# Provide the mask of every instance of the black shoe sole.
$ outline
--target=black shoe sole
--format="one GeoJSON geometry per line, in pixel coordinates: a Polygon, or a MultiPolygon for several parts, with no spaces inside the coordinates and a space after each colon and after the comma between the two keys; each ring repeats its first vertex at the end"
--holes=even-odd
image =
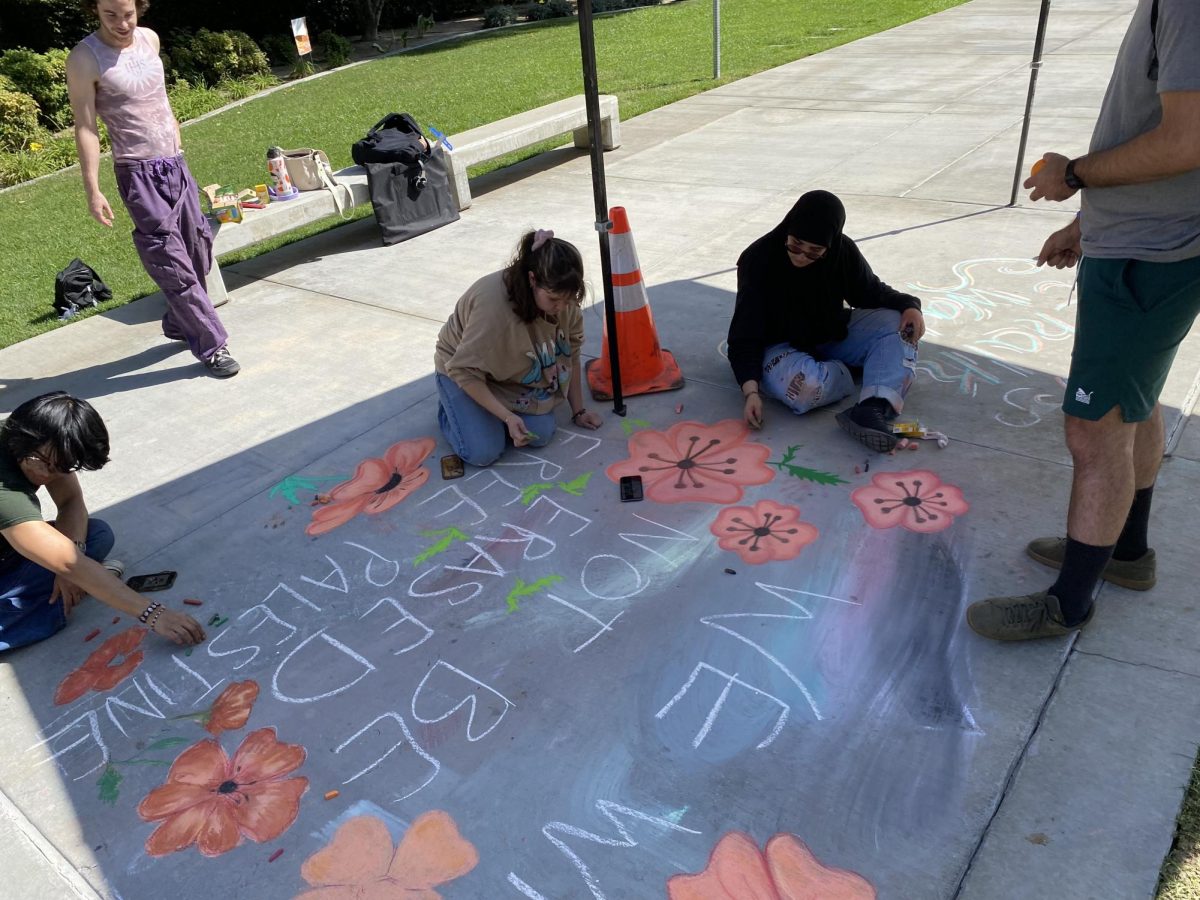
{"type": "Polygon", "coordinates": [[[862,444],[870,449],[880,453],[887,453],[894,449],[898,440],[895,435],[864,427],[853,421],[848,410],[840,413],[836,416],[837,423],[843,430],[862,444]]]}

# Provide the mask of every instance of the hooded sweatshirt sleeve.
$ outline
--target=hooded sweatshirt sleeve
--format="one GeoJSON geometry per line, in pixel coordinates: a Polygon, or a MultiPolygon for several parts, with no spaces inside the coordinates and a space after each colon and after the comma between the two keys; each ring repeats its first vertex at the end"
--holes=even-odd
{"type": "Polygon", "coordinates": [[[739,386],[750,380],[760,380],[762,375],[762,359],[767,346],[767,305],[769,292],[763,267],[760,261],[754,258],[754,245],[739,258],[737,273],[737,292],[734,313],[729,327],[727,345],[728,358],[739,386]]]}
{"type": "Polygon", "coordinates": [[[840,256],[843,297],[852,308],[886,308],[902,312],[910,308],[921,309],[921,300],[915,296],[898,291],[882,281],[876,276],[852,239],[843,237],[840,256]]]}

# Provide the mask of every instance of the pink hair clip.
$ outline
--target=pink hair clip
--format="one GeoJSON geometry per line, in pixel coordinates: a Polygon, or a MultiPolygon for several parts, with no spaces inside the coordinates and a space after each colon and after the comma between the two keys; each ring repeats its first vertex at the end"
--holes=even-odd
{"type": "Polygon", "coordinates": [[[554,232],[551,230],[536,229],[534,237],[531,246],[531,251],[535,251],[539,249],[549,240],[554,237],[554,232]]]}

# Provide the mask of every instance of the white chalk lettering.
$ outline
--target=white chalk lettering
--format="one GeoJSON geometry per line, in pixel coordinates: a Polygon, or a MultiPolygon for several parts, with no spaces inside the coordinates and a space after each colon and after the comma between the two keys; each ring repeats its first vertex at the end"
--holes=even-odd
{"type": "Polygon", "coordinates": [[[553,594],[548,593],[547,598],[584,616],[600,626],[598,631],[572,651],[578,653],[589,645],[602,634],[613,630],[611,626],[624,612],[623,610],[606,623],[590,612],[579,607],[553,594]]]}
{"type": "Polygon", "coordinates": [[[202,699],[225,682],[223,678],[215,683],[211,683],[185,663],[180,658],[180,654],[174,654],[171,658],[174,663],[183,669],[190,675],[198,680],[206,689],[197,699],[202,699]]]}
{"type": "MultiPolygon", "coordinates": [[[[642,592],[648,585],[648,581],[644,580],[637,568],[623,558],[612,554],[597,554],[589,559],[582,568],[580,575],[580,583],[584,590],[595,599],[612,600],[628,599],[642,592]],[[588,573],[597,560],[615,560],[623,564],[632,572],[635,584],[627,593],[601,593],[599,589],[589,588],[588,573]]],[[[608,590],[620,590],[619,581],[626,580],[618,577],[604,577],[600,579],[608,590]]]]}
{"type": "MultiPolygon", "coordinates": [[[[433,724],[448,718],[465,705],[468,706],[468,719],[466,729],[468,741],[475,742],[485,737],[499,725],[510,708],[515,708],[515,704],[499,692],[443,660],[439,659],[425,675],[414,692],[411,703],[411,711],[414,718],[423,724],[433,724]],[[432,675],[443,669],[449,671],[493,695],[504,703],[495,720],[487,729],[478,734],[474,734],[472,729],[474,725],[478,702],[475,693],[469,694],[447,710],[432,718],[426,718],[417,712],[418,701],[432,675]]],[[[443,698],[447,696],[444,692],[439,692],[443,698]]],[[[431,693],[436,689],[430,688],[431,693]]]]}
{"type": "Polygon", "coordinates": [[[497,486],[502,486],[510,491],[511,495],[502,505],[511,505],[519,501],[522,492],[521,488],[505,479],[492,469],[486,469],[469,477],[466,484],[472,484],[478,479],[483,479],[482,486],[475,491],[473,496],[478,497],[497,486]]]}
{"type": "Polygon", "coordinates": [[[699,539],[685,532],[681,531],[634,513],[635,518],[671,533],[671,535],[655,534],[645,534],[633,532],[622,532],[618,535],[621,539],[650,553],[673,565],[677,564],[683,559],[685,550],[677,546],[670,549],[677,551],[673,556],[668,556],[650,546],[635,539],[678,542],[689,542],[699,545],[699,539]]]}
{"type": "Polygon", "coordinates": [[[175,701],[161,688],[157,685],[152,677],[148,672],[143,675],[146,686],[156,693],[163,701],[170,705],[175,705],[175,701]]]}
{"type": "Polygon", "coordinates": [[[755,649],[766,659],[779,669],[799,690],[808,704],[815,718],[819,721],[823,718],[811,693],[803,682],[781,661],[758,643],[722,624],[717,620],[752,619],[783,620],[799,621],[808,619],[812,616],[806,610],[804,615],[797,616],[791,615],[759,613],[740,613],[715,615],[701,618],[701,623],[709,627],[729,635],[755,649]]]}
{"type": "Polygon", "coordinates": [[[590,435],[566,429],[559,429],[557,433],[562,436],[561,444],[565,445],[577,440],[584,441],[588,446],[581,452],[576,455],[574,459],[579,459],[598,448],[601,444],[602,440],[590,435]]]}
{"type": "Polygon", "coordinates": [[[736,673],[732,675],[701,661],[696,665],[687,681],[670,701],[654,715],[656,719],[663,719],[671,708],[686,695],[702,671],[711,673],[727,681],[692,742],[693,748],[698,748],[710,732],[721,709],[724,705],[734,684],[776,703],[782,710],[770,735],[755,747],[760,750],[771,744],[777,737],[786,723],[791,706],[780,699],[741,680],[736,673]]]}
{"type": "Polygon", "coordinates": [[[433,635],[434,629],[426,625],[409,612],[403,605],[393,598],[385,597],[379,601],[360,617],[360,620],[373,612],[381,605],[387,604],[394,608],[401,616],[384,630],[383,635],[409,621],[424,632],[418,639],[398,650],[392,651],[393,655],[401,655],[421,645],[433,635]]]}
{"type": "Polygon", "coordinates": [[[384,556],[365,546],[349,541],[343,541],[347,545],[362,550],[370,555],[364,571],[364,576],[369,583],[376,587],[387,587],[398,577],[400,570],[399,562],[384,556]],[[373,576],[373,567],[377,561],[381,561],[392,569],[391,576],[385,581],[377,581],[373,576]]]}
{"type": "Polygon", "coordinates": [[[447,602],[451,605],[458,605],[472,600],[483,591],[483,584],[479,582],[460,582],[437,590],[427,591],[417,591],[418,584],[430,576],[440,576],[445,577],[447,573],[443,567],[436,566],[423,572],[412,581],[408,589],[408,596],[420,599],[425,599],[443,596],[466,590],[467,594],[447,598],[447,602]]]}
{"type": "MultiPolygon", "coordinates": [[[[427,752],[415,739],[402,716],[393,712],[387,712],[377,717],[333,750],[338,755],[350,745],[372,729],[379,731],[375,727],[378,723],[388,720],[394,721],[400,729],[403,739],[394,743],[380,756],[345,781],[343,785],[349,784],[376,768],[397,750],[406,745],[431,767],[432,771],[422,783],[413,789],[395,798],[396,803],[413,796],[433,781],[440,772],[440,762],[427,752]]],[[[395,781],[394,775],[389,781],[395,781]]]]}
{"type": "Polygon", "coordinates": [[[138,714],[145,717],[162,720],[166,718],[165,714],[154,705],[135,678],[130,684],[124,687],[116,694],[110,695],[105,698],[104,709],[109,718],[122,735],[128,737],[126,730],[115,714],[114,709],[124,709],[138,714]],[[138,706],[121,699],[121,697],[129,692],[130,688],[135,688],[141,696],[145,703],[145,707],[138,706]]]}
{"type": "MultiPolygon", "coordinates": [[[[563,513],[584,523],[574,531],[570,532],[570,536],[577,535],[592,523],[592,520],[569,509],[545,495],[539,495],[527,507],[523,516],[527,518],[536,510],[540,510],[547,505],[555,510],[544,522],[538,524],[548,525],[552,523],[563,513]]],[[[541,519],[541,512],[534,519],[541,519]]]]}
{"type": "Polygon", "coordinates": [[[349,585],[342,567],[331,557],[327,555],[325,557],[329,562],[332,568],[329,574],[319,581],[304,575],[300,576],[302,581],[344,594],[349,593],[349,585]],[[340,583],[336,585],[328,583],[335,575],[340,583]]]}
{"type": "Polygon", "coordinates": [[[551,481],[557,478],[563,472],[563,467],[545,458],[526,451],[506,454],[502,461],[495,462],[493,466],[521,467],[538,466],[538,471],[535,477],[540,481],[551,481]],[[516,455],[527,458],[529,462],[514,462],[511,458],[516,455]]]}
{"type": "Polygon", "coordinates": [[[279,583],[262,601],[263,604],[267,603],[274,597],[277,592],[282,591],[296,600],[316,611],[321,612],[322,608],[313,603],[293,589],[283,583],[279,583]]]}
{"type": "Polygon", "coordinates": [[[422,506],[435,500],[443,494],[449,492],[459,499],[457,503],[447,509],[435,514],[435,518],[440,518],[456,511],[465,504],[472,508],[480,517],[474,521],[466,524],[471,526],[479,524],[487,519],[487,514],[479,504],[466,496],[458,486],[452,485],[443,488],[428,498],[420,502],[417,506],[422,506]]]}
{"type": "Polygon", "coordinates": [[[463,566],[444,564],[445,570],[500,577],[505,576],[506,570],[483,547],[472,541],[467,541],[466,546],[475,551],[475,555],[463,566]],[[489,564],[489,568],[477,568],[475,565],[483,559],[489,564]]]}
{"type": "Polygon", "coordinates": [[[552,540],[537,533],[507,522],[503,522],[501,527],[512,530],[518,537],[495,537],[480,535],[475,535],[475,540],[488,542],[489,548],[494,544],[523,544],[522,558],[527,561],[541,559],[553,552],[557,544],[552,540]],[[535,542],[541,542],[548,545],[548,549],[537,555],[531,555],[531,551],[535,542]]]}
{"type": "MultiPolygon", "coordinates": [[[[272,676],[272,695],[282,702],[297,704],[310,703],[340,694],[348,690],[376,669],[374,665],[355,651],[325,633],[325,628],[302,640],[279,664],[272,676]],[[328,691],[306,697],[292,696],[283,692],[279,685],[281,673],[294,657],[317,638],[343,656],[336,661],[343,662],[347,658],[361,666],[363,670],[352,680],[328,691]]],[[[301,669],[307,674],[328,675],[335,667],[332,661],[323,661],[315,664],[311,661],[301,669]]]]}
{"type": "MultiPolygon", "coordinates": [[[[66,754],[90,742],[94,744],[100,757],[99,761],[85,771],[72,778],[77,782],[107,765],[110,759],[109,751],[103,740],[99,726],[98,714],[96,710],[89,710],[76,718],[62,728],[27,749],[26,753],[42,746],[48,746],[57,739],[82,724],[86,726],[79,737],[66,746],[56,750],[49,756],[39,761],[38,766],[58,760],[66,754]]],[[[62,762],[55,763],[65,776],[71,777],[70,773],[62,762]]]]}

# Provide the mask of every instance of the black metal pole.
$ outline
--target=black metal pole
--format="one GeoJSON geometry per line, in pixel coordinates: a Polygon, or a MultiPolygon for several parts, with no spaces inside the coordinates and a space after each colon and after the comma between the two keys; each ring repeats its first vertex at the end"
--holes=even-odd
{"type": "Polygon", "coordinates": [[[1030,124],[1031,113],[1035,95],[1038,76],[1042,62],[1043,48],[1051,0],[1042,0],[1031,66],[1031,71],[1026,104],[1009,206],[1014,206],[1017,200],[1017,196],[1024,178],[1024,160],[1030,124]]]}
{"type": "Polygon", "coordinates": [[[613,412],[619,416],[626,416],[621,384],[615,304],[613,292],[610,244],[609,239],[612,226],[608,211],[601,132],[601,124],[593,23],[592,0],[579,0],[577,8],[578,13],[586,111],[590,138],[591,166],[596,219],[595,226],[598,234],[610,365],[613,385],[613,412]]]}

